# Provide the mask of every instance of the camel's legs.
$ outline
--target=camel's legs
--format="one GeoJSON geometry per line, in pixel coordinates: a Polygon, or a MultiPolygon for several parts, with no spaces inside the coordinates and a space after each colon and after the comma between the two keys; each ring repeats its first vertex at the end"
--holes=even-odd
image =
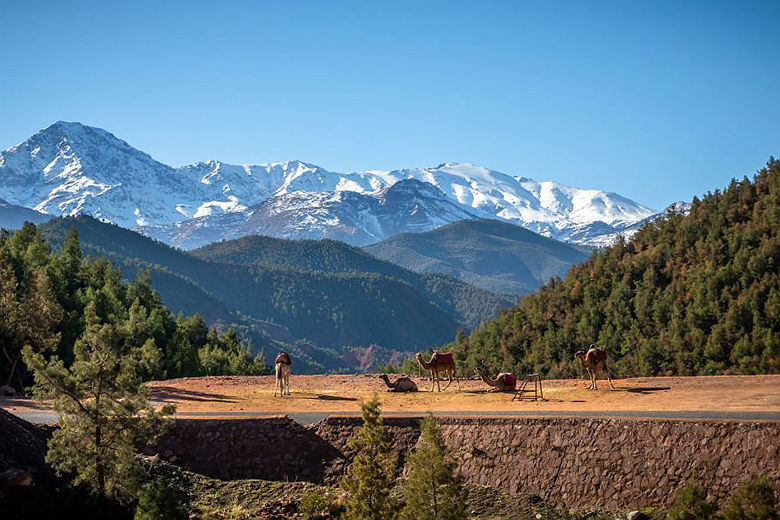
{"type": "Polygon", "coordinates": [[[609,382],[611,388],[614,389],[614,386],[612,382],[610,374],[608,368],[605,368],[606,375],[609,382]]]}
{"type": "Polygon", "coordinates": [[[594,373],[590,368],[586,368],[586,370],[590,380],[590,384],[587,388],[587,390],[593,390],[594,388],[595,382],[595,378],[594,373]]]}
{"type": "Polygon", "coordinates": [[[275,383],[274,396],[275,398],[277,394],[277,390],[281,390],[281,379],[280,368],[281,368],[279,364],[275,364],[275,383]]]}
{"type": "Polygon", "coordinates": [[[593,385],[592,389],[594,390],[598,390],[597,383],[597,377],[598,373],[597,369],[594,369],[592,372],[593,383],[591,384],[593,385]]]}
{"type": "Polygon", "coordinates": [[[448,382],[444,389],[446,392],[446,390],[450,385],[452,381],[452,373],[450,369],[446,369],[446,373],[448,377],[448,382]]]}
{"type": "Polygon", "coordinates": [[[434,377],[435,373],[432,369],[430,373],[431,387],[430,392],[432,392],[434,391],[435,383],[434,377]]]}

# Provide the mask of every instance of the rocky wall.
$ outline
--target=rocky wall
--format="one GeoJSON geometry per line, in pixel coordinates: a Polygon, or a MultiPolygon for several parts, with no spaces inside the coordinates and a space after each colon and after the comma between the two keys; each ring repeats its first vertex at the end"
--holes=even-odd
{"type": "MultiPolygon", "coordinates": [[[[533,418],[468,418],[440,417],[444,437],[465,480],[511,493],[530,493],[574,507],[629,507],[664,506],[673,502],[677,489],[688,480],[695,479],[716,498],[725,499],[739,483],[759,475],[767,475],[780,492],[780,425],[773,423],[742,423],[730,422],[533,418]]],[[[178,420],[169,435],[154,450],[164,458],[197,472],[220,478],[256,478],[334,483],[346,468],[353,455],[347,441],[360,426],[360,418],[333,418],[305,427],[285,418],[238,420],[178,420]]],[[[417,442],[420,427],[417,419],[389,418],[384,422],[394,433],[400,472],[406,452],[417,442]]]]}

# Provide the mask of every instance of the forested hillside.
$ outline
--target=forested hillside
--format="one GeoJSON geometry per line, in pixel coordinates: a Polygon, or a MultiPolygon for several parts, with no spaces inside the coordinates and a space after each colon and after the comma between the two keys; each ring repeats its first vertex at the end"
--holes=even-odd
{"type": "Polygon", "coordinates": [[[401,281],[411,286],[466,327],[472,327],[487,319],[496,316],[500,308],[505,308],[516,302],[515,296],[496,294],[441,274],[421,274],[377,258],[357,247],[336,240],[288,240],[262,236],[248,236],[233,240],[216,242],[190,252],[199,258],[213,262],[266,267],[272,269],[329,275],[377,275],[401,281]]]}
{"type": "Polygon", "coordinates": [[[254,359],[233,330],[220,334],[214,329],[209,329],[199,316],[173,316],[150,285],[148,275],[143,272],[132,282],[122,281],[120,272],[104,258],[84,258],[75,229],[68,231],[58,252],[53,252],[33,224],[28,223],[13,235],[0,230],[0,344],[2,351],[0,358],[0,384],[12,384],[20,391],[29,381],[21,359],[22,348],[28,345],[35,351],[46,355],[55,354],[68,365],[73,359],[74,346],[84,338],[87,315],[116,328],[120,343],[143,348],[146,378],[155,378],[218,374],[259,374],[266,370],[262,355],[254,359]]]}
{"type": "Polygon", "coordinates": [[[614,375],[629,376],[780,372],[780,162],[773,159],[751,180],[733,181],[727,188],[694,200],[689,215],[674,213],[645,225],[630,242],[622,241],[593,255],[587,262],[572,268],[564,279],[553,280],[492,321],[476,329],[470,336],[459,339],[453,347],[462,363],[472,366],[484,361],[492,370],[510,369],[522,374],[536,370],[551,376],[571,376],[582,372],[572,355],[594,343],[608,351],[614,375]]]}
{"type": "Polygon", "coordinates": [[[547,238],[514,224],[491,219],[476,219],[452,223],[424,233],[404,233],[375,244],[364,247],[366,251],[379,258],[421,273],[441,273],[485,289],[501,293],[521,294],[531,292],[554,276],[563,276],[571,266],[588,258],[590,250],[584,247],[568,244],[547,238]]]}
{"type": "MultiPolygon", "coordinates": [[[[242,324],[254,331],[261,330],[271,338],[289,343],[305,339],[320,347],[366,346],[376,344],[398,349],[410,349],[423,345],[441,343],[452,337],[460,324],[456,317],[435,303],[430,295],[399,279],[374,273],[326,273],[269,268],[261,265],[244,265],[207,262],[131,231],[84,216],[56,219],[41,226],[43,236],[53,244],[59,244],[67,230],[73,225],[79,232],[86,252],[91,255],[108,257],[130,275],[140,267],[151,269],[152,285],[159,290],[164,302],[175,311],[197,312],[201,306],[208,320],[242,324]]],[[[445,283],[434,289],[445,296],[448,291],[473,290],[489,300],[496,296],[453,280],[454,288],[445,283]]],[[[469,311],[479,307],[475,304],[467,306],[469,311]]]]}

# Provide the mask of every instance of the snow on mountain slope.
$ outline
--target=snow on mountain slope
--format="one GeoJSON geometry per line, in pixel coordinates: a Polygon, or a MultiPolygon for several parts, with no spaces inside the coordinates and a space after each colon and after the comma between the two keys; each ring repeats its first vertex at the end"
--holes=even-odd
{"type": "Polygon", "coordinates": [[[433,168],[337,173],[299,161],[238,166],[213,160],[175,168],[159,162],[106,131],[76,123],[57,122],[18,145],[0,153],[0,196],[10,203],[53,215],[85,213],[128,227],[132,227],[175,243],[187,243],[194,236],[227,237],[238,233],[261,232],[292,238],[320,236],[343,236],[354,244],[387,238],[394,224],[383,219],[400,218],[399,229],[424,231],[456,219],[489,217],[504,219],[556,239],[601,246],[623,230],[655,214],[652,210],[614,193],[579,189],[552,182],[539,182],[464,163],[446,163],[433,168]],[[427,205],[406,204],[385,214],[381,201],[388,189],[403,180],[421,181],[404,185],[406,190],[429,202],[444,195],[449,205],[439,200],[436,212],[427,205]],[[428,185],[438,188],[432,197],[428,185]],[[399,215],[402,206],[409,215],[399,215]]]}
{"type": "Polygon", "coordinates": [[[228,214],[191,219],[172,225],[147,227],[143,231],[154,238],[182,248],[189,249],[222,239],[230,239],[248,235],[265,235],[282,238],[299,239],[315,239],[330,238],[361,246],[375,242],[399,233],[426,231],[451,222],[477,218],[477,214],[466,209],[429,184],[411,179],[400,181],[377,193],[366,194],[350,191],[312,192],[296,191],[277,195],[241,214],[228,214]]]}

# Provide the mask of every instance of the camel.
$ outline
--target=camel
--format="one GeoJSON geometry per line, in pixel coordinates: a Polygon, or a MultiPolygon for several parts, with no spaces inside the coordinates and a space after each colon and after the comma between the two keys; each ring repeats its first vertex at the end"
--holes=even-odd
{"type": "Polygon", "coordinates": [[[604,371],[611,387],[614,390],[614,386],[611,380],[607,362],[607,353],[603,350],[596,348],[591,344],[591,348],[585,354],[582,350],[575,353],[575,358],[579,360],[590,376],[591,384],[587,389],[590,390],[598,390],[597,386],[596,377],[599,371],[604,371]]]}
{"type": "Polygon", "coordinates": [[[478,377],[479,377],[487,384],[492,387],[488,392],[494,392],[515,391],[517,379],[512,373],[499,373],[495,379],[490,378],[485,370],[480,368],[476,368],[475,371],[478,377]]]}
{"type": "Polygon", "coordinates": [[[274,397],[276,397],[278,389],[280,396],[290,395],[290,372],[291,360],[289,355],[285,352],[280,352],[278,356],[275,359],[275,386],[274,397]]]}
{"type": "Polygon", "coordinates": [[[456,371],[456,366],[454,358],[451,353],[444,353],[434,352],[428,362],[423,359],[421,353],[416,353],[416,358],[421,367],[426,370],[430,371],[431,375],[431,393],[434,389],[434,381],[438,387],[438,391],[441,392],[439,377],[439,372],[444,372],[448,375],[449,381],[445,387],[445,391],[449,387],[454,376],[457,384],[458,390],[460,390],[459,381],[456,371]]]}
{"type": "Polygon", "coordinates": [[[416,384],[410,378],[406,376],[402,376],[398,378],[395,382],[391,383],[387,375],[383,375],[378,376],[385,382],[385,384],[389,387],[388,392],[417,392],[418,388],[416,384]]]}

